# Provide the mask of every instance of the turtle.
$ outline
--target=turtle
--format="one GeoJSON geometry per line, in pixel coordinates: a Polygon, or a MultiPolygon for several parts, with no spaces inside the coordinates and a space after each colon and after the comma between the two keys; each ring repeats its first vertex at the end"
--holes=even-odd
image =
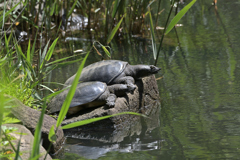
{"type": "MultiPolygon", "coordinates": [[[[125,93],[128,89],[127,85],[121,84],[119,84],[108,86],[104,83],[99,81],[93,81],[91,82],[83,82],[78,84],[76,88],[76,90],[68,110],[67,116],[72,115],[84,109],[105,105],[105,104],[110,107],[112,107],[115,105],[115,101],[117,97],[116,94],[119,96],[124,96],[125,93]]],[[[48,108],[48,114],[58,113],[60,111],[64,101],[68,93],[70,88],[65,88],[65,90],[52,99],[48,105],[47,110],[48,108]]]]}
{"type": "MultiPolygon", "coordinates": [[[[134,84],[135,84],[135,80],[140,79],[147,76],[158,73],[158,71],[162,69],[152,65],[141,65],[143,64],[137,65],[131,65],[127,62],[118,60],[103,60],[89,65],[82,70],[81,75],[79,79],[79,81],[85,82],[92,81],[99,81],[104,82],[108,85],[117,84],[126,84],[128,87],[128,91],[132,92],[133,91],[134,91],[136,87],[134,84]]],[[[68,79],[65,83],[66,86],[71,85],[75,77],[75,75],[74,75],[68,79]]]]}

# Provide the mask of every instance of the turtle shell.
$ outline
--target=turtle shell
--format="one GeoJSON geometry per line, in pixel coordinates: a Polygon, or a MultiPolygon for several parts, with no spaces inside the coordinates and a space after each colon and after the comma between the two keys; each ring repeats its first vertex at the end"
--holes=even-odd
{"type": "MultiPolygon", "coordinates": [[[[100,61],[92,64],[84,68],[83,67],[79,81],[87,82],[90,81],[99,81],[104,82],[107,84],[109,84],[124,71],[128,63],[123,61],[113,60],[107,60],[103,61],[100,61]]],[[[65,82],[66,85],[70,85],[74,79],[75,75],[74,75],[65,82]]]]}
{"type": "MultiPolygon", "coordinates": [[[[70,107],[75,107],[81,105],[83,105],[87,103],[92,102],[102,95],[105,91],[107,89],[107,85],[105,83],[99,82],[85,82],[83,83],[79,83],[77,86],[75,93],[71,102],[70,107]]],[[[65,90],[52,99],[48,106],[48,112],[49,114],[53,113],[58,112],[61,110],[62,105],[65,100],[70,88],[69,88],[65,90]]]]}

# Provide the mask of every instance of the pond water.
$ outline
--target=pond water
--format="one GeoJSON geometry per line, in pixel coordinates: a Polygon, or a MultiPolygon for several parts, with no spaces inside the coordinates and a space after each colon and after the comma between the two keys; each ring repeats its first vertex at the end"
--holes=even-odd
{"type": "MultiPolygon", "coordinates": [[[[240,155],[240,85],[240,72],[236,70],[240,69],[240,36],[239,29],[240,21],[239,17],[240,13],[240,1],[236,0],[228,1],[219,1],[215,9],[208,0],[197,1],[180,22],[184,26],[176,28],[181,46],[178,45],[174,30],[166,38],[157,65],[162,68],[161,72],[156,75],[156,78],[163,77],[157,81],[159,89],[161,101],[161,109],[158,115],[159,120],[154,129],[150,131],[143,132],[139,135],[126,136],[122,142],[114,143],[105,143],[95,140],[80,139],[68,138],[65,146],[65,156],[61,159],[76,159],[82,157],[93,159],[176,159],[238,159],[240,155]]],[[[121,39],[114,40],[111,44],[114,59],[127,61],[132,64],[154,64],[151,41],[150,37],[131,37],[125,36],[121,39]]],[[[51,81],[63,82],[69,77],[75,73],[78,67],[78,63],[62,68],[55,70],[50,77],[51,81]]],[[[68,44],[80,49],[88,49],[91,43],[85,40],[71,41],[68,44]]],[[[99,60],[97,54],[91,54],[87,61],[88,65],[89,64],[99,60]]],[[[81,34],[75,36],[81,38],[81,34]]]]}

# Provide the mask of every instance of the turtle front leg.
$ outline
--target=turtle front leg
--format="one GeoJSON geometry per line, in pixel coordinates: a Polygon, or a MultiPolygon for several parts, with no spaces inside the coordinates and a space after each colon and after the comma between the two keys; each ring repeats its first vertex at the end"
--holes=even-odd
{"type": "Polygon", "coordinates": [[[132,93],[136,88],[135,84],[134,86],[135,82],[135,81],[133,77],[129,76],[124,76],[126,77],[122,77],[117,80],[117,82],[122,84],[126,84],[128,88],[128,92],[129,91],[132,93]]]}
{"type": "Polygon", "coordinates": [[[110,92],[111,93],[115,94],[117,97],[121,97],[126,95],[126,91],[127,93],[129,91],[128,86],[129,85],[123,84],[114,84],[109,86],[108,87],[108,88],[110,92]]]}
{"type": "Polygon", "coordinates": [[[115,94],[109,94],[109,95],[106,100],[106,105],[108,105],[110,107],[114,107],[115,105],[116,98],[117,98],[115,94]]]}

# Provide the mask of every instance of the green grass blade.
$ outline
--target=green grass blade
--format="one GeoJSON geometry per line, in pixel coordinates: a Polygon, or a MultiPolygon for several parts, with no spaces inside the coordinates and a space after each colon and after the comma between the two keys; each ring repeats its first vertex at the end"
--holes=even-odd
{"type": "Polygon", "coordinates": [[[9,51],[9,45],[6,34],[4,34],[5,40],[5,45],[6,53],[10,52],[9,51]]]}
{"type": "Polygon", "coordinates": [[[136,115],[140,116],[147,117],[147,116],[137,113],[131,112],[123,112],[121,113],[116,114],[100,117],[94,118],[80,121],[65,125],[66,126],[60,127],[63,129],[68,129],[84,125],[98,121],[109,118],[120,115],[129,114],[136,115]]]}
{"type": "MultiPolygon", "coordinates": [[[[3,11],[3,16],[0,17],[1,20],[2,18],[3,23],[2,24],[2,28],[1,28],[3,31],[5,21],[5,17],[6,5],[6,0],[4,0],[4,7],[2,13],[3,11]]],[[[1,38],[0,41],[1,43],[1,38]]],[[[1,14],[0,13],[0,15],[1,15],[1,14]]]]}
{"type": "Polygon", "coordinates": [[[14,7],[13,7],[9,10],[7,10],[9,11],[4,14],[0,16],[0,23],[2,23],[5,17],[7,17],[18,5],[22,2],[17,3],[14,7]]]}
{"type": "Polygon", "coordinates": [[[41,66],[40,64],[40,71],[42,69],[45,62],[44,60],[46,56],[48,47],[50,40],[49,40],[46,45],[41,55],[40,56],[40,62],[41,66]]]}
{"type": "Polygon", "coordinates": [[[72,13],[78,1],[79,0],[75,0],[75,1],[70,10],[68,13],[67,18],[67,20],[72,13]]]}
{"type": "Polygon", "coordinates": [[[53,143],[54,142],[56,141],[56,135],[54,129],[54,125],[52,125],[51,129],[50,129],[48,137],[49,141],[53,143]]]}
{"type": "MultiPolygon", "coordinates": [[[[93,42],[93,46],[96,50],[98,50],[94,47],[94,44],[95,42],[99,44],[102,48],[107,56],[110,57],[111,57],[111,55],[104,45],[102,45],[99,41],[95,41],[94,43],[93,42]]],[[[98,51],[96,52],[98,52],[99,55],[100,53],[98,51]]],[[[109,46],[106,47],[111,48],[109,46]]]]}
{"type": "Polygon", "coordinates": [[[192,0],[192,2],[191,2],[180,11],[173,19],[168,26],[166,30],[165,35],[169,33],[172,29],[178,22],[185,14],[192,6],[196,1],[197,0],[192,0]]]}
{"type": "Polygon", "coordinates": [[[22,51],[20,46],[18,44],[16,47],[17,54],[23,58],[22,63],[23,67],[24,65],[23,70],[27,72],[27,74],[26,74],[29,78],[32,82],[33,81],[33,77],[30,75],[34,74],[35,74],[35,73],[30,63],[31,62],[28,62],[27,58],[25,56],[22,51]]]}
{"type": "Polygon", "coordinates": [[[27,52],[27,61],[31,63],[31,52],[30,48],[31,44],[30,43],[30,38],[29,40],[27,52]]]}
{"type": "Polygon", "coordinates": [[[118,23],[113,29],[109,36],[108,35],[107,44],[110,43],[116,33],[120,26],[122,22],[122,21],[126,14],[124,14],[124,15],[118,23]]]}
{"type": "Polygon", "coordinates": [[[56,68],[60,67],[74,63],[81,61],[83,59],[75,59],[77,60],[68,61],[56,64],[56,68]]]}
{"type": "Polygon", "coordinates": [[[48,87],[44,85],[40,84],[40,86],[48,90],[53,93],[54,93],[54,91],[48,87]]]}
{"type": "MultiPolygon", "coordinates": [[[[33,57],[35,51],[35,47],[37,39],[37,35],[39,34],[36,34],[35,36],[33,45],[31,51],[31,57],[33,57]]],[[[36,33],[38,33],[39,29],[38,28],[36,33]]],[[[32,61],[32,60],[31,59],[31,61],[32,61]]]]}
{"type": "MultiPolygon", "coordinates": [[[[71,58],[78,56],[79,55],[72,55],[74,56],[63,57],[65,58],[58,59],[52,62],[50,62],[46,64],[47,66],[50,65],[56,64],[60,62],[68,59],[71,58]]],[[[79,60],[81,60],[80,58],[79,60]]]]}
{"type": "Polygon", "coordinates": [[[67,87],[63,89],[56,92],[50,94],[45,97],[44,99],[49,99],[53,97],[54,97],[59,94],[65,90],[69,88],[70,87],[67,87]]]}
{"type": "Polygon", "coordinates": [[[55,0],[50,10],[50,16],[53,16],[54,12],[56,8],[56,2],[55,0]]]}
{"type": "Polygon", "coordinates": [[[78,71],[77,71],[76,75],[72,84],[65,100],[62,106],[62,108],[60,112],[58,117],[56,126],[59,127],[61,123],[64,119],[67,113],[73,97],[75,93],[75,92],[78,82],[80,76],[86,60],[89,54],[89,52],[88,52],[84,59],[79,67],[78,71]]]}
{"type": "Polygon", "coordinates": [[[43,106],[42,108],[41,115],[40,115],[38,123],[35,130],[34,137],[33,146],[31,154],[31,155],[32,160],[34,157],[39,156],[39,152],[41,139],[41,131],[44,115],[46,108],[46,101],[45,101],[43,106]]]}
{"type": "Polygon", "coordinates": [[[108,57],[111,57],[111,55],[108,50],[107,50],[105,46],[101,45],[102,48],[108,57]]]}
{"type": "MultiPolygon", "coordinates": [[[[3,121],[4,107],[4,99],[5,99],[2,93],[0,93],[0,128],[1,130],[1,126],[3,121]]],[[[0,136],[1,138],[1,133],[2,133],[0,129],[0,136]]],[[[1,91],[0,90],[0,92],[1,92],[1,91]]]]}
{"type": "Polygon", "coordinates": [[[17,150],[16,151],[15,160],[23,159],[20,157],[20,145],[22,137],[22,133],[21,132],[21,136],[18,142],[17,150]]]}
{"type": "Polygon", "coordinates": [[[58,38],[56,38],[50,47],[45,58],[45,60],[49,61],[51,57],[55,47],[58,40],[58,38]]]}
{"type": "Polygon", "coordinates": [[[112,13],[112,18],[114,18],[117,12],[119,5],[121,1],[122,0],[115,0],[114,3],[114,5],[112,13]]]}
{"type": "Polygon", "coordinates": [[[155,37],[154,28],[152,17],[150,7],[148,9],[149,15],[150,25],[150,29],[152,41],[152,46],[154,58],[154,60],[156,60],[157,52],[156,45],[156,41],[155,37]]]}

